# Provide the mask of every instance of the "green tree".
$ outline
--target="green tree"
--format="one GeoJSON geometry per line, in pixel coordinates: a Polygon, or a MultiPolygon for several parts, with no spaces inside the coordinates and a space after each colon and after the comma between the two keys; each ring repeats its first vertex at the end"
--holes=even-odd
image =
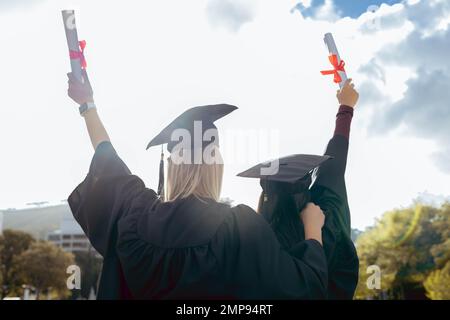
{"type": "Polygon", "coordinates": [[[426,279],[424,283],[427,292],[427,296],[431,299],[436,300],[450,300],[450,261],[448,261],[443,269],[436,270],[430,273],[426,279]]]}
{"type": "Polygon", "coordinates": [[[429,280],[429,285],[425,286],[426,279],[436,270],[443,267],[449,259],[449,243],[448,239],[450,227],[449,221],[450,213],[450,206],[448,203],[439,208],[416,204],[410,208],[394,210],[386,213],[378,220],[374,226],[362,234],[358,239],[356,244],[360,262],[360,279],[355,298],[364,299],[370,298],[379,299],[387,297],[397,299],[419,299],[432,298],[432,294],[428,291],[435,277],[442,277],[445,273],[434,274],[429,280]],[[366,282],[369,275],[366,270],[369,265],[377,265],[381,270],[381,290],[367,289],[366,282]]]}
{"type": "Polygon", "coordinates": [[[4,230],[2,235],[0,235],[0,272],[1,286],[0,290],[1,298],[5,297],[19,288],[23,283],[23,282],[15,267],[15,258],[28,249],[35,240],[30,234],[21,231],[11,230],[4,230]]]}
{"type": "Polygon", "coordinates": [[[450,259],[450,203],[445,203],[441,208],[431,222],[433,228],[439,236],[442,241],[436,244],[431,247],[431,253],[433,257],[435,263],[438,268],[444,267],[450,259]]]}
{"type": "Polygon", "coordinates": [[[74,258],[72,254],[65,252],[60,248],[49,242],[45,241],[40,241],[34,243],[16,259],[16,267],[18,272],[28,285],[33,286],[36,291],[37,299],[39,299],[41,293],[49,292],[51,290],[58,293],[60,297],[65,297],[69,294],[66,283],[68,275],[66,272],[68,266],[74,264],[74,258]]]}

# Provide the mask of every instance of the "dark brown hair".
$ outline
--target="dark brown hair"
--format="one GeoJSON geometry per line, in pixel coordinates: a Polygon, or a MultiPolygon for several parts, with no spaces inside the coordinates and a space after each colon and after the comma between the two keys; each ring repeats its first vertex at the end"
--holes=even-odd
{"type": "Polygon", "coordinates": [[[263,190],[260,196],[258,207],[258,211],[268,222],[276,234],[282,246],[288,248],[304,238],[303,228],[300,217],[300,213],[311,199],[311,195],[309,189],[312,179],[310,174],[299,181],[295,183],[277,182],[264,179],[260,181],[263,190]]]}

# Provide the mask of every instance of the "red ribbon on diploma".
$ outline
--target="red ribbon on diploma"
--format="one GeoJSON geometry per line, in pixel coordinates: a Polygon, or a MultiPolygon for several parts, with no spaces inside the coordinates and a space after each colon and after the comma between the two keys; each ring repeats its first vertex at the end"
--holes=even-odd
{"type": "Polygon", "coordinates": [[[76,59],[80,60],[81,65],[82,69],[86,69],[87,65],[87,63],[84,54],[84,50],[86,46],[86,41],[84,40],[80,41],[79,40],[80,51],[75,51],[71,50],[69,51],[70,55],[70,59],[76,60],[76,59]]]}
{"type": "Polygon", "coordinates": [[[338,61],[337,55],[334,54],[329,56],[329,60],[331,64],[332,64],[334,68],[333,70],[329,70],[321,71],[321,74],[324,75],[328,75],[333,74],[334,76],[334,81],[335,83],[339,83],[343,80],[342,79],[338,71],[340,71],[345,72],[344,65],[345,67],[345,63],[342,59],[339,64],[338,61]]]}

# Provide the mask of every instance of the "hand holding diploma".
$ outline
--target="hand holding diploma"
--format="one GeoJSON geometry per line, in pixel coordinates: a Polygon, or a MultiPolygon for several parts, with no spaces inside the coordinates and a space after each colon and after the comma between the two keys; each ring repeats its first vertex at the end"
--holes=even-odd
{"type": "MultiPolygon", "coordinates": [[[[92,103],[94,101],[93,96],[93,91],[89,79],[87,75],[86,70],[82,69],[81,74],[82,78],[85,79],[83,82],[79,81],[74,75],[73,73],[68,73],[67,75],[69,79],[68,84],[69,84],[68,93],[69,97],[78,104],[92,103]]],[[[95,150],[99,144],[105,141],[110,141],[109,136],[97,112],[97,108],[93,108],[84,113],[83,115],[92,145],[95,150]]]]}
{"type": "Polygon", "coordinates": [[[354,88],[354,84],[352,83],[352,79],[347,79],[344,84],[342,88],[343,89],[338,90],[336,95],[340,105],[343,105],[348,106],[354,108],[356,105],[359,98],[359,94],[354,88]]]}
{"type": "Polygon", "coordinates": [[[345,62],[341,59],[338,51],[333,37],[331,33],[327,33],[324,37],[324,41],[327,46],[329,53],[329,60],[334,68],[333,70],[329,70],[321,71],[322,75],[334,75],[334,82],[339,84],[340,88],[342,89],[346,80],[347,80],[347,76],[344,68],[345,62]]]}
{"type": "Polygon", "coordinates": [[[69,86],[68,91],[68,96],[75,102],[79,105],[81,105],[85,103],[94,102],[92,86],[91,86],[86,70],[83,69],[81,72],[81,76],[84,81],[80,81],[74,74],[73,72],[67,74],[69,80],[68,82],[69,86]]]}

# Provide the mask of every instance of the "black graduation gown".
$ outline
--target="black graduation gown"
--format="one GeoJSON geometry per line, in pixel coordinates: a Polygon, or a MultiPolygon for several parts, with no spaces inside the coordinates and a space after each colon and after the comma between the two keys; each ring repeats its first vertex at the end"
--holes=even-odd
{"type": "Polygon", "coordinates": [[[327,262],[322,246],[315,240],[300,241],[288,252],[282,249],[275,235],[266,221],[249,207],[242,205],[235,207],[213,201],[191,197],[171,202],[161,202],[153,190],[147,189],[141,179],[133,175],[118,156],[109,142],[104,142],[97,147],[88,176],[69,196],[69,204],[75,218],[80,224],[96,250],[104,257],[104,261],[98,295],[99,299],[133,298],[142,299],[220,298],[271,299],[321,299],[326,297],[327,287],[327,262]]]}
{"type": "Polygon", "coordinates": [[[326,217],[325,224],[323,231],[323,241],[325,253],[327,257],[329,268],[328,299],[352,299],[354,295],[358,281],[359,273],[359,261],[354,243],[351,239],[351,222],[345,182],[345,171],[346,167],[349,142],[347,138],[341,135],[336,135],[329,141],[325,154],[335,157],[333,159],[324,163],[319,169],[317,173],[317,177],[311,190],[312,194],[312,200],[323,209],[326,217]]]}

